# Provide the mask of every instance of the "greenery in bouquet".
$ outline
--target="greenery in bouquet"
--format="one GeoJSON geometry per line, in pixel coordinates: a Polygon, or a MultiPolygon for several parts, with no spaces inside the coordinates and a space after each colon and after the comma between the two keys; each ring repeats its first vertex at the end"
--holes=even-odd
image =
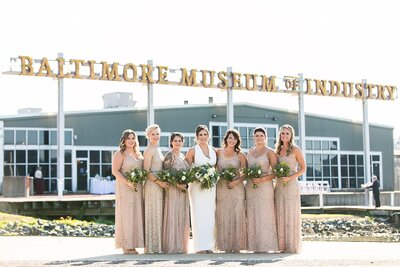
{"type": "Polygon", "coordinates": [[[169,170],[164,170],[157,172],[157,176],[161,181],[166,182],[171,184],[175,184],[175,178],[173,174],[173,170],[171,169],[167,169],[169,170]]]}
{"type": "MultiPolygon", "coordinates": [[[[178,170],[176,169],[171,169],[171,174],[173,177],[173,179],[170,183],[174,185],[180,184],[184,184],[186,185],[192,182],[190,176],[190,171],[185,169],[178,170]]],[[[186,190],[182,190],[182,192],[186,193],[186,190]]]]}
{"type": "Polygon", "coordinates": [[[231,166],[225,168],[220,171],[219,175],[221,179],[224,179],[230,182],[233,181],[233,180],[236,176],[237,169],[231,166]]]}
{"type": "Polygon", "coordinates": [[[190,171],[185,169],[181,169],[181,170],[174,169],[173,172],[173,174],[175,178],[175,184],[188,184],[192,182],[192,180],[190,176],[190,171]]]}
{"type": "MultiPolygon", "coordinates": [[[[273,170],[275,174],[278,179],[282,179],[282,177],[288,177],[290,173],[290,169],[289,165],[285,162],[279,162],[273,169],[273,170]]],[[[287,182],[283,182],[283,186],[286,186],[287,182]]]]}
{"type": "Polygon", "coordinates": [[[215,167],[214,167],[209,164],[204,164],[206,165],[196,166],[192,167],[190,171],[190,176],[192,181],[194,182],[198,182],[201,184],[201,188],[204,189],[209,189],[216,185],[217,180],[218,182],[219,175],[215,167]]]}
{"type": "MultiPolygon", "coordinates": [[[[147,177],[148,172],[145,170],[134,167],[129,171],[125,173],[125,175],[127,179],[130,183],[137,184],[143,183],[147,177]]],[[[135,192],[137,192],[137,190],[135,187],[135,192]]]]}
{"type": "MultiPolygon", "coordinates": [[[[262,171],[260,166],[258,165],[254,165],[254,166],[242,169],[245,176],[249,179],[261,178],[260,177],[262,176],[262,171]]],[[[253,182],[253,187],[254,189],[258,188],[258,185],[254,183],[253,182]]]]}

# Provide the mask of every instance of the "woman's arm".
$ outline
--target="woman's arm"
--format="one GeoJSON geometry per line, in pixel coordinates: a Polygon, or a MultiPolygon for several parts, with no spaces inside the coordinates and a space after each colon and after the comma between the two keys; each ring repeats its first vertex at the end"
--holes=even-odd
{"type": "Polygon", "coordinates": [[[163,169],[165,170],[170,169],[172,168],[174,163],[173,154],[170,152],[168,152],[165,157],[163,163],[163,169]]]}
{"type": "Polygon", "coordinates": [[[124,160],[123,155],[120,151],[117,151],[114,155],[112,161],[112,173],[120,183],[124,184],[130,187],[135,190],[136,188],[136,184],[134,184],[130,183],[120,171],[122,166],[123,160],[124,160]]]}
{"type": "Polygon", "coordinates": [[[271,169],[271,173],[270,174],[266,176],[266,181],[270,181],[274,179],[276,176],[273,170],[273,169],[278,163],[278,158],[275,152],[274,151],[269,149],[267,153],[267,156],[269,160],[271,169]]]}
{"type": "MultiPolygon", "coordinates": [[[[232,188],[242,183],[243,183],[244,179],[245,179],[245,175],[239,171],[240,175],[240,178],[229,182],[228,187],[230,187],[232,188]]],[[[238,153],[238,157],[240,161],[240,169],[247,168],[247,161],[245,156],[244,153],[240,152],[238,153]]]]}
{"type": "Polygon", "coordinates": [[[154,155],[155,151],[153,150],[145,150],[144,153],[144,158],[143,169],[147,171],[148,173],[147,178],[151,181],[155,183],[161,187],[165,189],[167,189],[169,184],[160,180],[154,175],[152,173],[150,170],[152,159],[154,155]]]}
{"type": "Polygon", "coordinates": [[[264,176],[259,178],[253,179],[253,183],[255,184],[259,184],[265,182],[270,181],[275,178],[275,175],[272,169],[277,163],[277,157],[273,150],[268,149],[266,153],[266,155],[269,161],[271,169],[271,172],[264,176]]]}
{"type": "Polygon", "coordinates": [[[193,164],[194,160],[194,148],[192,148],[194,147],[190,148],[186,154],[186,157],[185,158],[189,165],[190,167],[193,164]]]}
{"type": "Polygon", "coordinates": [[[297,147],[295,147],[292,153],[294,154],[297,161],[299,165],[299,167],[298,171],[287,177],[285,177],[283,178],[283,182],[289,182],[293,180],[297,180],[299,176],[301,176],[306,170],[306,165],[302,151],[297,147]]]}

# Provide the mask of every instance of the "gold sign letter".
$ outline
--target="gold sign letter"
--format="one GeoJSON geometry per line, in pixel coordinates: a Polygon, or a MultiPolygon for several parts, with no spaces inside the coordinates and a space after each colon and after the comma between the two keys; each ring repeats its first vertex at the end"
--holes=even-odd
{"type": "Polygon", "coordinates": [[[316,93],[314,94],[319,95],[327,96],[325,95],[327,95],[326,86],[327,81],[325,80],[318,80],[314,79],[316,88],[316,93]]]}
{"type": "Polygon", "coordinates": [[[137,69],[135,65],[131,63],[129,63],[125,65],[123,71],[123,79],[128,82],[136,82],[137,80],[137,69]],[[133,77],[130,79],[128,76],[128,70],[131,69],[133,73],[133,77]]]}
{"type": "Polygon", "coordinates": [[[102,67],[102,78],[101,76],[100,80],[110,80],[121,81],[121,79],[118,72],[118,68],[119,62],[113,63],[111,73],[110,72],[109,66],[108,63],[103,61],[102,63],[101,61],[102,67]]]}
{"type": "Polygon", "coordinates": [[[69,73],[65,74],[64,73],[64,68],[63,70],[65,62],[64,58],[57,58],[58,64],[58,78],[70,78],[70,74],[69,73]]]}
{"type": "Polygon", "coordinates": [[[227,73],[228,72],[222,71],[218,73],[218,77],[221,82],[219,83],[218,84],[218,88],[222,89],[226,89],[228,88],[228,84],[227,73]]]}
{"type": "Polygon", "coordinates": [[[214,79],[215,71],[213,71],[201,70],[202,74],[202,83],[205,88],[210,88],[214,86],[214,79]],[[208,73],[209,75],[209,81],[210,81],[207,85],[207,79],[206,74],[208,73]]]}
{"type": "Polygon", "coordinates": [[[21,70],[20,75],[33,75],[32,58],[28,56],[19,56],[19,57],[21,61],[21,70]]]}
{"type": "Polygon", "coordinates": [[[255,74],[244,74],[246,78],[246,89],[249,90],[256,90],[258,86],[257,85],[257,75],[255,74]],[[249,81],[252,80],[252,82],[249,81]]]}
{"type": "Polygon", "coordinates": [[[157,66],[158,72],[158,83],[161,84],[167,84],[168,82],[167,77],[167,73],[168,67],[166,66],[157,66]]]}
{"type": "Polygon", "coordinates": [[[364,96],[364,91],[363,84],[361,83],[357,83],[355,84],[356,90],[359,92],[354,96],[357,98],[363,98],[364,96]]]}
{"type": "Polygon", "coordinates": [[[333,96],[338,96],[340,93],[340,85],[338,81],[331,80],[329,81],[330,85],[330,94],[328,95],[333,96]]]}
{"type": "Polygon", "coordinates": [[[232,72],[231,74],[232,76],[232,89],[243,89],[241,85],[240,79],[241,75],[241,73],[232,72]]]}
{"type": "Polygon", "coordinates": [[[388,96],[390,100],[395,100],[395,94],[394,94],[397,89],[397,87],[395,86],[385,86],[385,87],[387,90],[389,94],[388,96]]]}
{"type": "Polygon", "coordinates": [[[152,77],[153,67],[151,65],[145,64],[141,64],[142,71],[141,82],[143,83],[147,82],[152,83],[154,83],[154,81],[152,77]]]}
{"type": "Polygon", "coordinates": [[[52,77],[53,75],[53,73],[51,69],[47,58],[45,56],[42,60],[40,68],[37,74],[37,76],[43,76],[52,77]],[[45,76],[42,72],[44,69],[47,73],[45,76]]]}
{"type": "Polygon", "coordinates": [[[180,85],[187,86],[197,86],[196,77],[196,69],[192,69],[190,73],[190,76],[188,76],[187,69],[185,68],[181,68],[182,74],[181,79],[181,81],[180,85]]]}
{"type": "Polygon", "coordinates": [[[261,90],[264,91],[271,92],[275,92],[277,91],[277,87],[275,86],[275,82],[276,76],[270,76],[269,78],[265,75],[261,75],[262,81],[261,90]]]}
{"type": "Polygon", "coordinates": [[[75,65],[75,74],[73,78],[79,78],[77,79],[83,78],[80,75],[80,65],[83,65],[84,64],[84,60],[75,59],[71,59],[70,62],[70,63],[75,65]]]}
{"type": "Polygon", "coordinates": [[[96,61],[92,60],[90,60],[88,61],[90,69],[90,74],[89,79],[96,79],[95,72],[94,73],[94,68],[96,61]]]}

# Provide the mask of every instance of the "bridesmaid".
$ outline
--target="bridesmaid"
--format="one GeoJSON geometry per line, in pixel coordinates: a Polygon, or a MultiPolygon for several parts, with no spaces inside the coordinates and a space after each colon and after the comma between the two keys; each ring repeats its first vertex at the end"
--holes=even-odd
{"type": "Polygon", "coordinates": [[[258,127],[253,130],[254,146],[249,151],[247,157],[249,167],[259,165],[262,171],[262,177],[250,180],[246,184],[247,218],[248,250],[257,253],[266,253],[278,250],[274,198],[274,189],[272,180],[275,176],[271,167],[277,164],[277,157],[273,150],[266,145],[267,136],[265,129],[261,127],[258,127]],[[258,187],[254,189],[254,183],[258,187]]]}
{"type": "Polygon", "coordinates": [[[247,167],[246,157],[240,149],[241,140],[239,132],[234,129],[229,129],[226,133],[223,140],[223,149],[217,150],[217,168],[219,172],[225,168],[232,167],[236,169],[236,175],[231,182],[224,179],[220,179],[217,184],[216,191],[217,198],[216,207],[216,228],[217,232],[216,241],[216,248],[221,251],[237,253],[247,249],[247,244],[245,206],[245,189],[243,183],[244,178],[239,169],[247,167]]]}
{"type": "Polygon", "coordinates": [[[139,150],[139,144],[136,133],[132,130],[128,129],[123,132],[120,140],[119,147],[120,149],[114,154],[112,162],[112,173],[116,178],[116,185],[115,200],[116,204],[115,215],[115,240],[116,248],[122,248],[124,254],[137,254],[136,248],[140,248],[144,247],[143,210],[143,188],[141,184],[132,184],[126,179],[125,175],[131,168],[136,167],[142,170],[143,158],[139,150]]]}
{"type": "MultiPolygon", "coordinates": [[[[216,193],[215,186],[209,189],[202,190],[200,183],[194,182],[189,185],[190,213],[191,211],[191,222],[193,237],[193,248],[196,253],[212,253],[215,245],[215,225],[216,193]]],[[[186,155],[186,159],[190,165],[199,166],[207,164],[211,164],[213,167],[216,163],[216,152],[214,148],[209,145],[209,131],[206,125],[198,125],[195,129],[197,145],[189,149],[186,155]]]]}
{"type": "Polygon", "coordinates": [[[149,171],[148,176],[145,182],[144,189],[145,217],[145,253],[162,253],[162,229],[163,207],[163,189],[168,189],[168,183],[161,181],[154,174],[162,170],[163,156],[161,151],[158,145],[160,137],[160,127],[156,124],[146,127],[146,136],[149,141],[149,143],[144,152],[144,158],[143,169],[149,171]]]}
{"type": "MultiPolygon", "coordinates": [[[[189,200],[187,190],[187,185],[183,184],[176,184],[175,186],[169,185],[168,190],[168,194],[164,194],[164,204],[163,233],[163,249],[164,253],[188,253],[188,246],[190,230],[189,219],[189,200]]],[[[185,139],[181,133],[172,133],[170,136],[170,144],[171,150],[166,155],[163,164],[163,169],[177,169],[175,170],[189,169],[189,165],[181,151],[185,139]]]]}
{"type": "Polygon", "coordinates": [[[302,175],[306,170],[306,165],[301,149],[294,144],[294,130],[292,126],[288,125],[283,125],[279,131],[278,141],[276,145],[276,154],[277,152],[279,162],[286,162],[290,168],[290,176],[277,179],[275,191],[275,197],[277,221],[278,241],[279,250],[282,252],[291,253],[299,253],[301,250],[301,240],[302,236],[301,231],[301,205],[300,190],[297,178],[302,175]]]}

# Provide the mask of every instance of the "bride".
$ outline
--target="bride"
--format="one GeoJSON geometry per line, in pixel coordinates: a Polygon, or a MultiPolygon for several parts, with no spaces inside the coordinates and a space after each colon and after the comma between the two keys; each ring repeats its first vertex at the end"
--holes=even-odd
{"type": "MultiPolygon", "coordinates": [[[[190,184],[189,189],[189,193],[191,217],[191,221],[193,237],[193,248],[196,253],[212,253],[215,245],[215,224],[216,192],[215,186],[209,189],[202,189],[200,183],[195,182],[190,184]]],[[[190,165],[199,166],[208,164],[215,166],[216,162],[216,152],[214,148],[208,144],[209,140],[209,131],[206,125],[199,125],[195,129],[197,145],[189,149],[186,155],[186,159],[190,165]]]]}

